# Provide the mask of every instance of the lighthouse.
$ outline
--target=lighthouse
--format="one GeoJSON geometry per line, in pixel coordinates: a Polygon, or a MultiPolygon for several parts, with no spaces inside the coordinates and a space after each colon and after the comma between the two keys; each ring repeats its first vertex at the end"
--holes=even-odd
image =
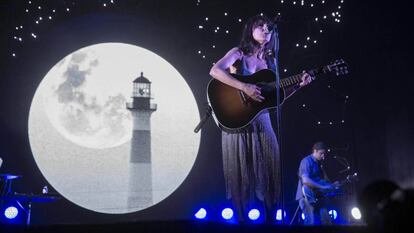
{"type": "Polygon", "coordinates": [[[133,128],[130,151],[129,174],[129,185],[128,208],[133,209],[147,207],[153,203],[152,192],[152,180],[151,157],[151,114],[158,109],[157,108],[156,104],[151,103],[151,82],[143,76],[143,71],[141,75],[133,81],[133,85],[132,102],[128,102],[126,106],[129,111],[131,112],[133,121],[133,128]]]}

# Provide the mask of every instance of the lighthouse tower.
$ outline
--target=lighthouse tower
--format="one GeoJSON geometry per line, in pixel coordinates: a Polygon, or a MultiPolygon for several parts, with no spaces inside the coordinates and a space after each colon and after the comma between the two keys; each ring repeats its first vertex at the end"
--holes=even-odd
{"type": "Polygon", "coordinates": [[[132,102],[127,103],[127,109],[131,112],[133,121],[133,129],[130,152],[129,175],[129,188],[128,207],[132,209],[146,207],[152,204],[152,181],[151,158],[151,128],[150,119],[151,115],[157,108],[156,104],[151,104],[151,82],[143,76],[143,71],[141,75],[133,81],[133,87],[132,102]]]}

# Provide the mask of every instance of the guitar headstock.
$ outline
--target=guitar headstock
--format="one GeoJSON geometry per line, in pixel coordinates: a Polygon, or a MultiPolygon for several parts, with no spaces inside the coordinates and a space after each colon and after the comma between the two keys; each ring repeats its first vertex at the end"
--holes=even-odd
{"type": "Polygon", "coordinates": [[[348,66],[346,62],[342,59],[338,59],[340,60],[335,60],[335,61],[328,65],[327,64],[327,69],[331,72],[335,73],[336,75],[336,76],[348,74],[348,66]]]}

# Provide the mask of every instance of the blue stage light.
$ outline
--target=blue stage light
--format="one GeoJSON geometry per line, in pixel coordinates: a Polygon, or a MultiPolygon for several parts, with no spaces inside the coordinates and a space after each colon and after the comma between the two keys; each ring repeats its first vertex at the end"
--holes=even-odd
{"type": "Polygon", "coordinates": [[[251,209],[248,213],[249,220],[250,219],[254,221],[257,220],[260,216],[260,211],[257,209],[251,209]]]}
{"type": "Polygon", "coordinates": [[[329,210],[329,212],[328,212],[331,217],[331,218],[335,220],[336,219],[338,215],[336,210],[332,209],[333,210],[329,210]]]}
{"type": "Polygon", "coordinates": [[[232,218],[233,216],[233,210],[230,208],[226,208],[222,210],[222,215],[223,219],[228,220],[232,218]]]}
{"type": "Polygon", "coordinates": [[[305,218],[305,216],[303,212],[301,215],[302,220],[306,219],[305,218]]]}
{"type": "Polygon", "coordinates": [[[4,212],[4,216],[8,219],[12,219],[16,218],[19,212],[17,208],[13,206],[9,206],[11,207],[6,208],[4,212]]]}
{"type": "MultiPolygon", "coordinates": [[[[277,221],[281,221],[282,219],[282,210],[280,209],[278,209],[276,213],[276,219],[277,221]]],[[[283,211],[283,214],[285,218],[286,216],[286,211],[283,211]]]]}
{"type": "Polygon", "coordinates": [[[359,220],[360,220],[362,216],[360,211],[359,208],[355,207],[353,209],[352,207],[351,213],[354,219],[359,220]]]}
{"type": "Polygon", "coordinates": [[[200,208],[195,214],[194,216],[198,219],[203,219],[207,216],[207,212],[204,208],[200,208]]]}

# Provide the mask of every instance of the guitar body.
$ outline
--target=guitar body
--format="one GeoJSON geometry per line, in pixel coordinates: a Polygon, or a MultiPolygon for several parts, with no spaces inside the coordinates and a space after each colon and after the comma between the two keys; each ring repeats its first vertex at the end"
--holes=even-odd
{"type": "MultiPolygon", "coordinates": [[[[323,199],[332,198],[340,196],[345,195],[345,193],[342,187],[346,184],[351,183],[358,180],[357,172],[352,175],[349,175],[343,180],[337,182],[337,186],[333,189],[324,190],[315,188],[312,188],[306,185],[302,185],[302,193],[304,197],[308,199],[308,201],[312,203],[316,203],[320,200],[323,199]]],[[[330,183],[325,181],[321,181],[319,183],[324,184],[328,184],[330,183]]]]}
{"type": "Polygon", "coordinates": [[[334,197],[339,195],[344,190],[337,188],[339,189],[329,190],[324,190],[308,187],[310,186],[303,185],[303,191],[302,189],[303,195],[310,203],[316,203],[321,199],[325,199],[329,197],[334,197]]]}
{"type": "MultiPolygon", "coordinates": [[[[266,69],[247,76],[232,74],[233,77],[242,82],[247,83],[254,84],[261,87],[261,94],[266,99],[262,102],[257,102],[249,97],[241,91],[217,80],[213,78],[209,83],[207,89],[208,100],[215,114],[216,120],[221,128],[225,130],[241,130],[248,126],[260,113],[270,109],[274,109],[277,107],[276,98],[275,73],[271,70],[266,69]]],[[[280,88],[281,103],[283,103],[285,95],[283,88],[280,88]]]]}

